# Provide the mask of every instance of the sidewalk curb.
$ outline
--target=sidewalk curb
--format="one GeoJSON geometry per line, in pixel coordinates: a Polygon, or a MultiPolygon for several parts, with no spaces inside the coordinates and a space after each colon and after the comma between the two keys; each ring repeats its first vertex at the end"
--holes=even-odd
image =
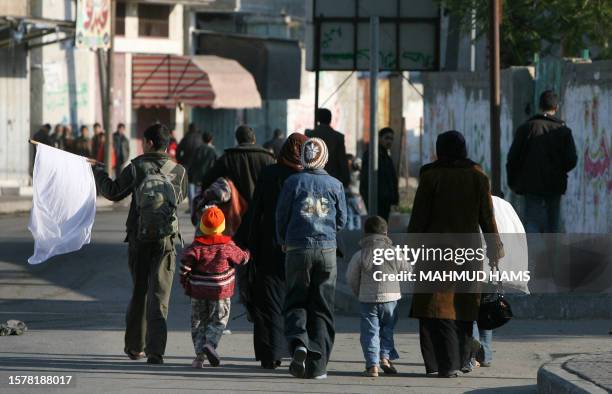
{"type": "Polygon", "coordinates": [[[537,385],[539,394],[604,394],[608,393],[606,390],[582,378],[578,375],[569,372],[563,368],[564,364],[576,356],[559,358],[543,365],[539,368],[537,376],[537,385]]]}

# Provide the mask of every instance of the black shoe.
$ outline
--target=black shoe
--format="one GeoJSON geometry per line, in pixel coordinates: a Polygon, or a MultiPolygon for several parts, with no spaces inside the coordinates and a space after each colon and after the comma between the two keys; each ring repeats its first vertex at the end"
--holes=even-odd
{"type": "Polygon", "coordinates": [[[150,364],[162,364],[164,363],[163,358],[163,356],[154,354],[150,354],[149,356],[148,354],[147,363],[150,364]]]}
{"type": "Polygon", "coordinates": [[[289,367],[289,371],[292,376],[299,378],[304,378],[305,374],[305,362],[307,355],[307,350],[304,346],[300,346],[295,349],[291,363],[289,367]]]}
{"type": "Polygon", "coordinates": [[[220,365],[220,360],[219,356],[213,346],[209,344],[206,344],[203,349],[206,356],[211,366],[216,367],[220,365]]]}
{"type": "Polygon", "coordinates": [[[437,377],[440,378],[457,378],[458,376],[459,375],[455,372],[451,372],[453,373],[442,374],[438,374],[437,377]]]}
{"type": "Polygon", "coordinates": [[[271,361],[267,360],[265,361],[261,361],[261,364],[262,368],[267,369],[273,369],[271,370],[278,368],[281,364],[281,360],[277,360],[271,361]]]}

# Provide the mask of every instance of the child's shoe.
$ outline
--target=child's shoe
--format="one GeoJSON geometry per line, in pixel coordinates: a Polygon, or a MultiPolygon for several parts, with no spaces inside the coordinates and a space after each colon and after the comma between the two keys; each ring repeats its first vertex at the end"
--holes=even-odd
{"type": "Polygon", "coordinates": [[[364,371],[364,376],[369,377],[378,377],[379,375],[379,371],[377,366],[375,365],[368,368],[364,371]]]}
{"type": "Polygon", "coordinates": [[[204,354],[198,354],[194,360],[193,360],[191,365],[193,369],[194,368],[199,369],[204,367],[204,354]]]}
{"type": "Polygon", "coordinates": [[[396,369],[390,360],[382,358],[381,361],[380,365],[385,374],[396,374],[398,373],[396,369]]]}
{"type": "Polygon", "coordinates": [[[206,344],[203,349],[206,356],[211,365],[211,366],[216,367],[220,365],[220,358],[218,354],[212,345],[208,344],[206,344]]]}

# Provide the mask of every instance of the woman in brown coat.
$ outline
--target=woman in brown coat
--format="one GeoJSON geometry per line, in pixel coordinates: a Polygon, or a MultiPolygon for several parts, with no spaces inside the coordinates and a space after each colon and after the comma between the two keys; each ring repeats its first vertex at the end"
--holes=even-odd
{"type": "MultiPolygon", "coordinates": [[[[408,233],[421,233],[478,234],[481,227],[487,243],[487,255],[491,261],[496,261],[504,255],[494,218],[488,178],[476,163],[467,158],[467,149],[463,135],[456,131],[448,131],[439,135],[436,144],[437,161],[421,167],[420,179],[408,228],[408,233]]],[[[458,372],[470,357],[473,321],[477,320],[480,297],[477,288],[468,292],[458,292],[452,286],[441,291],[437,289],[414,295],[412,303],[411,317],[419,319],[421,349],[427,374],[438,373],[438,377],[456,377],[458,372]]],[[[463,269],[467,265],[462,266],[451,263],[455,270],[463,269]]],[[[436,240],[444,238],[462,238],[458,236],[444,237],[436,235],[436,240]]],[[[481,269],[482,261],[479,266],[472,267],[476,270],[481,269]]],[[[479,235],[476,243],[481,244],[479,235]]]]}

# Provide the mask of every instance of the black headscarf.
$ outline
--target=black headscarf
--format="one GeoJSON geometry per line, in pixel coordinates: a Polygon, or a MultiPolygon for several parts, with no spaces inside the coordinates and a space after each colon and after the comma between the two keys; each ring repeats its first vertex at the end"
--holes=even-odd
{"type": "Polygon", "coordinates": [[[438,135],[436,143],[436,153],[438,160],[445,161],[454,161],[467,159],[467,148],[464,136],[459,131],[451,130],[438,135]]]}

